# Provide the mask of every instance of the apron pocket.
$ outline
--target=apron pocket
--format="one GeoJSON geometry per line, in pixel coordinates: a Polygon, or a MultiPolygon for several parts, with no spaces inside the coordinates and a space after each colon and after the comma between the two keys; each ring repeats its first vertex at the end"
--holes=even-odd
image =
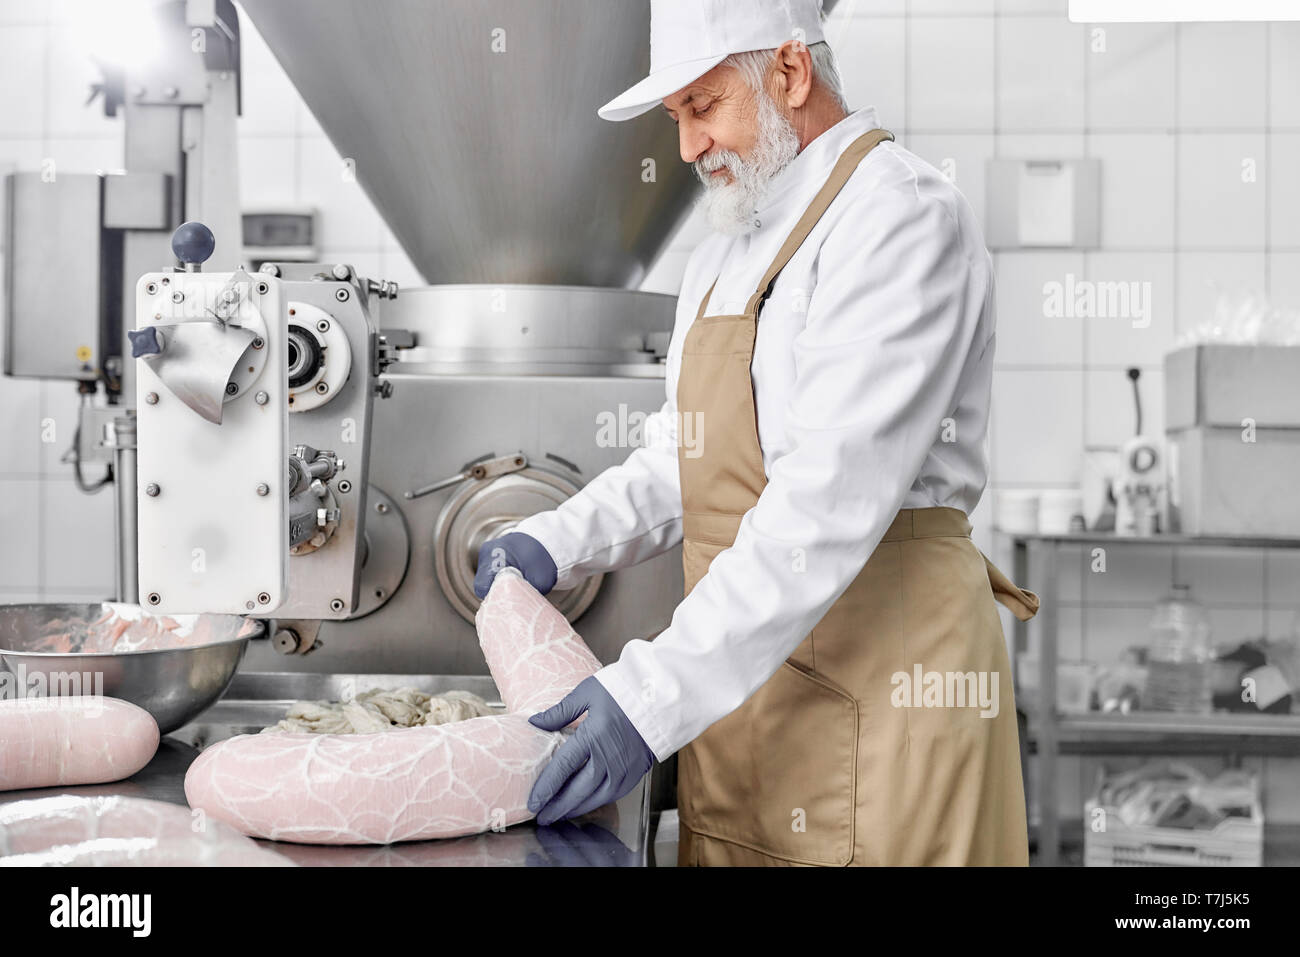
{"type": "MultiPolygon", "coordinates": [[[[688,825],[699,832],[738,843],[767,855],[792,862],[823,865],[848,865],[854,853],[854,816],[856,800],[858,725],[857,702],[846,691],[798,664],[788,661],[730,718],[743,716],[743,723],[728,720],[725,727],[716,727],[692,744],[708,750],[706,765],[716,772],[733,771],[738,777],[716,781],[719,788],[734,789],[738,780],[748,780],[752,791],[741,813],[710,815],[706,798],[688,825]]],[[[707,779],[698,782],[707,794],[713,782],[707,779]]]]}

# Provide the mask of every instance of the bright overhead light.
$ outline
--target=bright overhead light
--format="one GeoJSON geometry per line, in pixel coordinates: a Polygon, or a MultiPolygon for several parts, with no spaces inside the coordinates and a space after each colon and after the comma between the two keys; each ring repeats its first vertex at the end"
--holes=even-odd
{"type": "Polygon", "coordinates": [[[1300,20],[1300,4],[1295,0],[1069,0],[1069,17],[1071,21],[1087,23],[1108,22],[1215,22],[1238,21],[1283,21],[1300,20]]]}

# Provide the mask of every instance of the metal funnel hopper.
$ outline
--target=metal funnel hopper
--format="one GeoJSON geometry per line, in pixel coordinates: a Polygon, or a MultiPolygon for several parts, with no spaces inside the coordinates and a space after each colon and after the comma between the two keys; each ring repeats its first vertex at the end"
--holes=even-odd
{"type": "Polygon", "coordinates": [[[650,114],[622,124],[598,119],[595,109],[643,77],[649,66],[649,1],[639,0],[242,0],[242,5],[341,154],[354,160],[357,178],[427,283],[532,283],[635,288],[692,201],[697,180],[680,157],[676,129],[668,118],[650,114]]]}

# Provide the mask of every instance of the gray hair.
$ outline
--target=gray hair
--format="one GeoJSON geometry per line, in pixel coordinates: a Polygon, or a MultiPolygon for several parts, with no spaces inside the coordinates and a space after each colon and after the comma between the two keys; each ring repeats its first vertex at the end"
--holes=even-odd
{"type": "MultiPolygon", "coordinates": [[[[815,82],[819,83],[846,114],[851,112],[844,97],[842,82],[834,55],[828,43],[820,41],[808,45],[815,82]]],[[[774,48],[732,54],[725,59],[721,65],[731,67],[739,71],[750,87],[757,91],[761,91],[776,52],[774,48]]]]}

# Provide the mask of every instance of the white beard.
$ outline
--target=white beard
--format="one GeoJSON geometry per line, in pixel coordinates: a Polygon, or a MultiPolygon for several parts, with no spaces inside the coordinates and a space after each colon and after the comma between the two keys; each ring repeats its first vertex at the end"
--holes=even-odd
{"type": "Polygon", "coordinates": [[[770,180],[793,160],[799,151],[799,136],[787,118],[781,114],[768,93],[761,90],[758,94],[758,124],[757,137],[752,156],[747,161],[731,150],[721,150],[703,157],[694,164],[696,172],[706,188],[701,201],[710,227],[719,232],[730,235],[739,235],[753,228],[754,215],[770,180]],[[710,173],[725,167],[731,172],[732,183],[716,184],[710,173]]]}

